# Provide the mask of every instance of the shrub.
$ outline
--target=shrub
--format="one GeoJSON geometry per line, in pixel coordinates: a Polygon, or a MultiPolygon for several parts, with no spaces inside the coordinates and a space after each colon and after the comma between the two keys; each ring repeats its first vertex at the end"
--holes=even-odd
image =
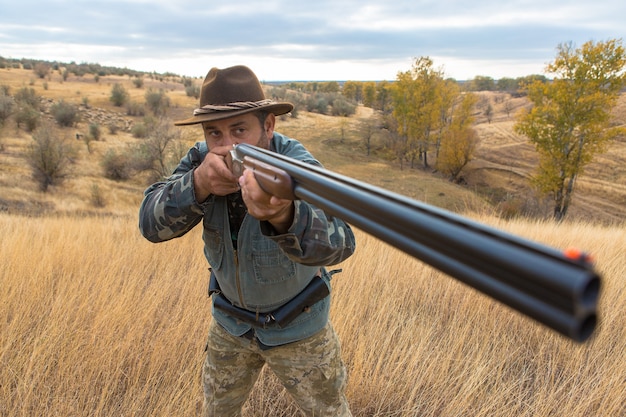
{"type": "Polygon", "coordinates": [[[77,107],[70,103],[66,102],[63,99],[58,102],[52,105],[50,110],[55,120],[60,126],[65,127],[71,127],[75,125],[78,121],[79,115],[77,107]]]}
{"type": "Polygon", "coordinates": [[[333,101],[332,108],[331,112],[333,116],[342,116],[347,117],[355,114],[356,110],[356,105],[343,98],[338,98],[333,101]]]}
{"type": "Polygon", "coordinates": [[[114,105],[120,107],[124,105],[129,99],[129,95],[124,86],[116,82],[112,87],[111,93],[110,100],[114,105]]]}
{"type": "Polygon", "coordinates": [[[41,116],[40,112],[31,106],[29,105],[21,105],[18,109],[15,118],[16,123],[19,129],[23,125],[26,131],[32,132],[38,127],[41,116]]]}
{"type": "Polygon", "coordinates": [[[157,180],[168,176],[179,161],[186,150],[187,146],[178,147],[180,136],[180,131],[174,127],[170,120],[165,118],[157,121],[151,121],[152,125],[149,131],[147,138],[133,150],[133,165],[136,171],[150,171],[153,175],[153,179],[157,180]]]}
{"type": "Polygon", "coordinates": [[[190,97],[193,97],[197,99],[199,98],[201,90],[200,86],[196,85],[190,85],[185,87],[186,95],[190,97]]]}
{"type": "Polygon", "coordinates": [[[128,116],[137,116],[141,117],[145,116],[145,107],[143,104],[135,102],[129,102],[126,107],[128,116]]]}
{"type": "Polygon", "coordinates": [[[144,123],[135,123],[131,129],[131,133],[133,137],[138,138],[144,138],[148,136],[148,130],[149,130],[148,126],[144,123]]]}
{"type": "Polygon", "coordinates": [[[108,125],[108,130],[110,134],[115,135],[116,135],[119,130],[119,126],[114,122],[110,122],[108,125]]]}
{"type": "Polygon", "coordinates": [[[33,133],[33,138],[34,142],[27,153],[27,160],[32,170],[33,179],[37,182],[41,191],[46,192],[51,185],[59,185],[69,174],[72,161],[73,162],[76,152],[71,143],[67,138],[62,136],[49,123],[45,123],[33,133]]]}
{"type": "Polygon", "coordinates": [[[96,123],[91,123],[89,126],[89,136],[94,140],[100,140],[101,136],[101,131],[100,126],[96,123]]]}
{"type": "Polygon", "coordinates": [[[328,113],[329,101],[325,96],[321,95],[313,95],[308,99],[307,103],[307,107],[308,111],[313,112],[326,115],[328,113]]]}
{"type": "Polygon", "coordinates": [[[18,103],[30,106],[35,109],[40,109],[40,98],[35,92],[34,88],[23,87],[17,91],[17,92],[14,96],[14,98],[18,103]]]}
{"type": "Polygon", "coordinates": [[[154,89],[150,89],[146,92],[145,97],[147,106],[153,113],[156,116],[164,114],[166,110],[170,105],[170,100],[165,91],[161,89],[158,91],[152,90],[154,89]]]}
{"type": "Polygon", "coordinates": [[[5,122],[12,113],[15,102],[13,98],[0,92],[0,126],[4,125],[5,122]]]}
{"type": "Polygon", "coordinates": [[[132,169],[130,159],[126,153],[119,153],[112,149],[109,149],[105,154],[102,160],[101,165],[104,171],[104,176],[109,179],[117,181],[126,180],[130,178],[132,173],[132,169]]]}
{"type": "Polygon", "coordinates": [[[92,184],[91,188],[90,201],[92,205],[93,206],[99,208],[105,207],[106,206],[106,202],[103,194],[100,188],[97,184],[92,184]]]}
{"type": "Polygon", "coordinates": [[[33,70],[37,76],[41,79],[44,79],[49,73],[50,69],[50,65],[42,62],[40,62],[35,64],[33,70]]]}

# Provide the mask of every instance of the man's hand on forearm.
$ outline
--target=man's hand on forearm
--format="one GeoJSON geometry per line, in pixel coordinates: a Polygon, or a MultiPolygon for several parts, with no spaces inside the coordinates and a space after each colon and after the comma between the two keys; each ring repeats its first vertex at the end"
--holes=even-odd
{"type": "Polygon", "coordinates": [[[278,198],[269,194],[262,189],[256,180],[252,171],[247,168],[240,178],[239,182],[242,192],[242,196],[250,215],[260,220],[269,222],[275,228],[278,233],[285,233],[289,228],[293,222],[294,210],[295,212],[293,201],[278,198]]]}
{"type": "Polygon", "coordinates": [[[225,162],[225,157],[230,148],[228,147],[219,147],[211,150],[200,165],[193,171],[194,179],[194,191],[197,201],[201,203],[207,199],[211,194],[215,195],[222,196],[236,192],[239,187],[237,179],[228,168],[225,162]]]}

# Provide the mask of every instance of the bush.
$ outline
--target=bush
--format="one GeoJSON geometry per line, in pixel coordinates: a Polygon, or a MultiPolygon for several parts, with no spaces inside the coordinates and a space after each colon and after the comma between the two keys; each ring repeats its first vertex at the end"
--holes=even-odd
{"type": "Polygon", "coordinates": [[[40,107],[40,98],[35,92],[34,88],[23,87],[17,91],[17,92],[14,96],[14,98],[18,103],[26,105],[38,110],[40,107]]]}
{"type": "Polygon", "coordinates": [[[124,105],[129,99],[129,95],[124,86],[116,82],[112,87],[111,93],[110,100],[114,105],[120,107],[124,105]]]}
{"type": "Polygon", "coordinates": [[[106,206],[106,201],[103,194],[101,190],[97,184],[92,184],[91,189],[90,201],[93,207],[101,208],[106,206]]]}
{"type": "Polygon", "coordinates": [[[60,126],[65,127],[71,127],[75,125],[78,121],[79,115],[77,107],[70,103],[66,102],[63,99],[58,102],[52,105],[50,110],[55,120],[60,126]]]}
{"type": "Polygon", "coordinates": [[[50,123],[44,123],[33,135],[34,142],[27,153],[27,159],[32,171],[33,178],[38,184],[41,191],[46,192],[51,185],[58,185],[69,175],[71,165],[74,159],[76,152],[71,143],[67,138],[60,135],[50,123]]]}
{"type": "Polygon", "coordinates": [[[356,105],[343,98],[338,98],[333,101],[332,108],[331,112],[333,116],[342,116],[347,117],[355,114],[356,110],[356,105]]]}
{"type": "Polygon", "coordinates": [[[147,107],[152,111],[155,116],[157,116],[165,114],[166,110],[170,105],[170,100],[162,88],[158,91],[152,90],[154,89],[150,89],[146,92],[145,96],[147,107]]]}
{"type": "Polygon", "coordinates": [[[151,126],[147,138],[138,145],[133,151],[133,165],[135,170],[140,171],[151,171],[154,180],[158,180],[168,176],[179,162],[181,157],[186,152],[187,146],[179,146],[180,130],[176,129],[169,119],[165,118],[157,121],[151,121],[151,126]]]}
{"type": "Polygon", "coordinates": [[[130,159],[126,153],[119,153],[112,149],[109,149],[104,156],[101,163],[106,178],[117,181],[127,180],[131,177],[132,169],[130,159]]]}
{"type": "Polygon", "coordinates": [[[35,64],[33,70],[38,77],[38,78],[43,79],[49,74],[50,69],[50,65],[43,62],[40,62],[35,64]]]}
{"type": "Polygon", "coordinates": [[[145,116],[145,107],[143,104],[134,102],[129,102],[126,107],[128,116],[137,116],[141,117],[145,116]]]}
{"type": "Polygon", "coordinates": [[[119,126],[114,122],[110,122],[108,125],[108,130],[110,134],[115,135],[116,135],[119,130],[119,126]]]}
{"type": "Polygon", "coordinates": [[[95,123],[91,123],[89,126],[89,135],[92,139],[97,141],[100,140],[101,136],[101,130],[99,125],[95,123]]]}
{"type": "Polygon", "coordinates": [[[308,111],[313,112],[319,113],[324,115],[328,113],[329,101],[325,96],[321,95],[313,95],[308,99],[307,103],[307,107],[308,111]]]}
{"type": "Polygon", "coordinates": [[[148,136],[149,127],[144,123],[135,123],[131,129],[131,133],[133,137],[138,138],[144,138],[148,136]]]}
{"type": "Polygon", "coordinates": [[[12,113],[15,102],[13,98],[0,92],[0,126],[4,125],[5,122],[12,113]]]}
{"type": "Polygon", "coordinates": [[[201,90],[200,86],[196,85],[190,85],[185,87],[186,95],[190,97],[193,97],[197,99],[199,98],[201,90]]]}
{"type": "Polygon", "coordinates": [[[16,123],[19,129],[23,124],[26,131],[32,132],[39,126],[39,122],[41,117],[41,113],[30,105],[21,105],[18,109],[15,118],[16,123]]]}

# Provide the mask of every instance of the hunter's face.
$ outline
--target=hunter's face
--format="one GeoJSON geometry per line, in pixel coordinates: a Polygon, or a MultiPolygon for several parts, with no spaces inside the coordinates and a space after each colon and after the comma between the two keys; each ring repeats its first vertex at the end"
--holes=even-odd
{"type": "Polygon", "coordinates": [[[242,115],[216,121],[202,123],[205,140],[209,149],[224,146],[231,146],[244,143],[268,149],[269,145],[269,141],[273,134],[275,119],[275,115],[270,113],[262,124],[256,113],[249,113],[242,115]]]}

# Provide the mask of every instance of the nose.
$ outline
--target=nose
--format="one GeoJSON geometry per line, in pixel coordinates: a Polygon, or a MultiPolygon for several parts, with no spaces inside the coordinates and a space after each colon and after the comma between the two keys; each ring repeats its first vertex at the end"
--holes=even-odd
{"type": "Polygon", "coordinates": [[[224,146],[231,146],[236,145],[239,143],[238,142],[233,136],[229,134],[225,134],[222,139],[223,145],[224,146]]]}

